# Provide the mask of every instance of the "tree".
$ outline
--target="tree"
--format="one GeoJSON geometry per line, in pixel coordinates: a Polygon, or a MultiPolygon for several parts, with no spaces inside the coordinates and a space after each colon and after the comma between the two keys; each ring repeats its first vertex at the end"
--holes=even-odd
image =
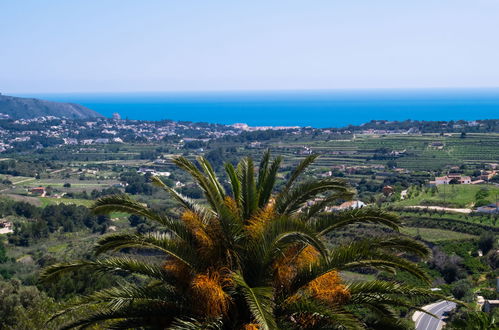
{"type": "Polygon", "coordinates": [[[487,254],[494,246],[496,240],[495,236],[492,232],[484,231],[480,236],[478,243],[478,247],[482,250],[483,254],[487,254]]]}
{"type": "MultiPolygon", "coordinates": [[[[53,298],[48,297],[34,286],[24,286],[17,280],[12,280],[0,282],[0,329],[19,329],[42,330],[48,329],[47,324],[51,315],[62,308],[62,303],[55,302],[53,298]]],[[[61,317],[50,323],[50,329],[59,329],[70,320],[70,315],[61,317]]]]}
{"type": "Polygon", "coordinates": [[[454,297],[458,299],[462,299],[466,297],[468,298],[467,301],[471,300],[473,298],[472,287],[472,283],[470,283],[467,279],[463,279],[455,282],[452,286],[451,291],[454,297]]]}
{"type": "Polygon", "coordinates": [[[143,217],[133,214],[130,216],[129,216],[128,220],[130,224],[130,226],[135,227],[142,223],[146,222],[146,219],[143,217]]]}
{"type": "Polygon", "coordinates": [[[477,200],[486,199],[489,195],[490,194],[489,190],[485,188],[482,188],[476,192],[475,196],[475,200],[477,200]]]}
{"type": "Polygon", "coordinates": [[[114,328],[251,329],[364,328],[359,310],[370,310],[386,323],[400,324],[392,307],[414,307],[422,298],[441,297],[428,289],[380,280],[344,283],[339,271],[359,269],[403,270],[428,283],[428,275],[404,256],[428,257],[429,251],[426,246],[408,237],[393,235],[360,239],[329,249],[324,240],[328,234],[354,223],[375,223],[398,231],[400,222],[398,216],[370,207],[334,213],[325,212],[327,206],[352,198],[354,193],[345,181],[334,178],[303,181],[298,180],[317,156],[308,156],[291,172],[281,191],[274,191],[281,158],[270,159],[270,153],[266,151],[256,171],[252,158],[242,159],[237,166],[227,163],[225,168],[232,192],[227,193],[207,160],[199,156],[195,164],[182,157],[175,158],[174,163],[192,177],[204,194],[206,204],[200,204],[172,189],[156,177],[151,178],[154,184],[168,192],[181,206],[182,211],[178,218],[171,218],[156,212],[127,195],[106,196],[98,200],[93,207],[95,213],[124,212],[141,216],[162,226],[165,230],[151,233],[113,234],[100,239],[95,251],[97,255],[129,249],[156,251],[155,257],[148,259],[135,255],[122,255],[100,258],[94,261],[80,261],[50,266],[43,271],[42,280],[50,280],[65,272],[74,270],[139,275],[136,279],[129,277],[112,288],[101,290],[84,297],[62,314],[77,311],[79,320],[67,326],[87,326],[106,321],[114,328]],[[90,312],[88,306],[99,307],[90,312]],[[154,262],[162,254],[161,262],[154,262]]]}
{"type": "Polygon", "coordinates": [[[456,318],[445,327],[454,330],[460,329],[465,330],[490,330],[499,329],[499,314],[497,311],[492,313],[488,313],[479,311],[473,311],[465,313],[456,318]]]}
{"type": "Polygon", "coordinates": [[[8,261],[8,257],[7,256],[5,247],[2,241],[0,241],[0,264],[8,261]]]}
{"type": "Polygon", "coordinates": [[[42,297],[37,288],[32,286],[22,286],[18,280],[9,280],[11,281],[0,282],[0,329],[7,329],[16,325],[16,312],[21,308],[27,308],[37,303],[42,297]]]}
{"type": "Polygon", "coordinates": [[[397,166],[397,165],[396,161],[392,160],[389,160],[387,163],[387,167],[391,169],[396,168],[397,166]]]}

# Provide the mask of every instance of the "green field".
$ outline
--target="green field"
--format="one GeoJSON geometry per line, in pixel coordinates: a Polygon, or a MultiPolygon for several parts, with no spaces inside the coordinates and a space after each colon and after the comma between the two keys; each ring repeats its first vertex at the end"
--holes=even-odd
{"type": "Polygon", "coordinates": [[[433,242],[437,242],[453,240],[460,240],[477,238],[478,237],[473,235],[462,233],[456,232],[448,230],[428,228],[402,227],[401,232],[414,237],[418,236],[422,239],[426,241],[433,242]]]}
{"type": "Polygon", "coordinates": [[[448,136],[442,136],[438,134],[408,135],[389,135],[385,136],[357,135],[355,139],[345,140],[325,140],[322,135],[310,140],[284,141],[269,142],[269,146],[277,153],[284,156],[287,161],[298,157],[296,153],[305,146],[311,148],[314,153],[318,153],[322,155],[315,165],[320,166],[329,166],[341,164],[352,165],[386,164],[387,160],[373,158],[377,151],[383,148],[400,151],[406,150],[405,154],[395,159],[399,167],[411,170],[441,170],[447,166],[473,165],[482,164],[487,162],[494,163],[499,162],[499,134],[492,133],[488,134],[476,133],[469,133],[464,139],[460,138],[460,134],[455,133],[448,136]],[[441,142],[445,145],[441,150],[430,146],[434,142],[441,142]]]}
{"type": "Polygon", "coordinates": [[[40,206],[44,207],[48,205],[61,204],[69,204],[82,205],[88,207],[92,205],[94,201],[93,200],[81,199],[61,198],[40,197],[39,198],[41,204],[40,206]]]}
{"type": "Polygon", "coordinates": [[[473,207],[476,201],[475,196],[478,191],[485,188],[489,194],[485,199],[488,203],[494,203],[499,196],[499,187],[494,185],[438,185],[434,191],[430,188],[427,188],[413,192],[409,191],[410,197],[395,204],[403,206],[428,205],[435,205],[448,206],[462,208],[469,208],[473,207]]]}

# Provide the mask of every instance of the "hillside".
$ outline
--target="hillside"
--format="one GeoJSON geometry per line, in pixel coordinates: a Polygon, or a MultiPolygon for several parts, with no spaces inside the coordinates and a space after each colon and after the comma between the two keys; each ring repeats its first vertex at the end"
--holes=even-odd
{"type": "Polygon", "coordinates": [[[25,98],[2,95],[0,93],[0,113],[8,116],[13,119],[26,119],[44,116],[50,116],[63,117],[73,119],[80,119],[98,117],[103,117],[98,113],[79,104],[54,102],[31,98],[25,98]]]}

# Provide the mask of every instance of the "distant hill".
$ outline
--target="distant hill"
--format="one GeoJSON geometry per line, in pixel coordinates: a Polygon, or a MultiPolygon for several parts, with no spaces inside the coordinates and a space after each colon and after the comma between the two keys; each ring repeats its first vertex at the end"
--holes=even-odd
{"type": "Polygon", "coordinates": [[[50,116],[63,117],[71,119],[80,119],[102,117],[99,113],[78,104],[55,102],[31,98],[25,98],[9,96],[0,94],[0,114],[7,115],[13,119],[26,119],[44,116],[50,116]]]}

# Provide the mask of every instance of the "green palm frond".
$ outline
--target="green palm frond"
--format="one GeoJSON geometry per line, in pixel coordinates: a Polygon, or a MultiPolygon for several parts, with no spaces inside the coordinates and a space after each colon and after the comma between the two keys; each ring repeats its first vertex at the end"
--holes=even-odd
{"type": "Polygon", "coordinates": [[[220,319],[215,320],[211,321],[202,321],[191,318],[179,318],[175,319],[170,327],[167,328],[170,330],[220,330],[224,329],[224,325],[222,320],[220,319]]]}
{"type": "Polygon", "coordinates": [[[241,189],[242,191],[241,182],[239,176],[236,170],[232,164],[230,163],[226,163],[225,165],[225,169],[230,181],[233,197],[237,204],[240,209],[242,209],[242,194],[241,189]]]}
{"type": "MultiPolygon", "coordinates": [[[[173,286],[158,285],[152,286],[141,286],[129,283],[118,283],[118,286],[113,287],[97,291],[89,295],[81,297],[75,302],[71,304],[65,309],[52,316],[49,322],[65,314],[77,312],[84,312],[89,309],[97,309],[92,306],[98,306],[97,310],[119,311],[125,309],[133,310],[135,308],[141,308],[141,306],[156,306],[162,308],[169,307],[169,309],[175,309],[179,310],[184,307],[186,302],[185,298],[178,294],[173,286]]],[[[144,317],[148,317],[145,313],[144,317]]]]}
{"type": "Polygon", "coordinates": [[[306,157],[291,173],[290,177],[287,182],[282,192],[283,194],[287,193],[301,174],[305,172],[305,171],[319,156],[320,155],[314,154],[306,157]]]}
{"type": "Polygon", "coordinates": [[[371,207],[364,207],[361,208],[331,213],[319,216],[318,218],[313,220],[311,225],[322,235],[324,235],[330,232],[347,226],[356,223],[371,223],[385,225],[396,231],[399,230],[400,221],[399,217],[392,213],[386,212],[386,211],[371,207]]]}
{"type": "MultiPolygon", "coordinates": [[[[208,203],[212,208],[213,210],[217,210],[222,203],[224,197],[221,193],[218,181],[214,181],[210,178],[209,174],[201,172],[196,165],[191,162],[185,157],[178,157],[173,159],[173,162],[180,168],[184,170],[189,173],[203,192],[208,203]]],[[[198,161],[200,160],[204,163],[204,158],[199,158],[198,161]]]]}
{"type": "Polygon", "coordinates": [[[260,165],[257,187],[259,197],[258,198],[258,207],[264,207],[269,201],[276,182],[278,170],[282,161],[282,157],[276,157],[272,162],[269,167],[268,165],[270,154],[268,150],[260,165]]]}
{"type": "Polygon", "coordinates": [[[282,312],[286,316],[290,316],[296,320],[303,316],[308,317],[312,317],[319,324],[310,327],[314,329],[342,329],[356,330],[365,329],[364,324],[354,315],[350,312],[338,306],[336,307],[325,305],[315,300],[304,297],[295,302],[286,305],[282,312]]]}
{"type": "Polygon", "coordinates": [[[415,255],[422,258],[427,258],[431,255],[431,251],[429,247],[422,243],[410,237],[404,236],[399,236],[391,235],[371,240],[366,240],[367,242],[371,242],[372,247],[380,248],[391,252],[398,253],[403,252],[415,255]]]}
{"type": "Polygon", "coordinates": [[[152,210],[142,203],[135,200],[128,195],[122,195],[109,195],[98,199],[91,208],[94,213],[99,214],[106,214],[112,212],[122,212],[142,216],[163,226],[174,234],[185,240],[192,240],[192,235],[182,222],[176,219],[172,219],[166,216],[159,214],[152,210]]]}
{"type": "Polygon", "coordinates": [[[219,181],[210,163],[203,157],[197,157],[197,160],[204,172],[208,181],[212,186],[216,188],[217,193],[221,198],[222,200],[225,195],[225,191],[223,187],[219,181]]]}
{"type": "Polygon", "coordinates": [[[143,329],[146,324],[145,325],[145,321],[143,318],[133,317],[127,317],[127,318],[120,320],[111,322],[108,322],[106,329],[113,330],[117,330],[136,329],[143,329]]]}
{"type": "Polygon", "coordinates": [[[190,245],[170,239],[170,235],[156,232],[157,233],[135,234],[115,234],[107,236],[102,239],[96,244],[95,251],[97,255],[110,251],[115,252],[127,248],[146,249],[150,249],[162,252],[182,262],[191,268],[195,268],[201,261],[195,249],[190,245]]]}
{"type": "Polygon", "coordinates": [[[237,168],[238,177],[241,183],[241,199],[243,218],[248,220],[253,214],[257,208],[258,200],[254,175],[254,170],[255,172],[253,161],[252,159],[248,157],[240,161],[237,168]]]}
{"type": "Polygon", "coordinates": [[[431,280],[427,273],[423,270],[415,263],[411,262],[406,259],[394,256],[380,254],[376,260],[374,255],[372,259],[363,260],[352,262],[341,267],[341,270],[349,270],[366,267],[375,269],[384,270],[395,274],[397,270],[405,271],[428,284],[431,283],[431,280]]]}
{"type": "Polygon", "coordinates": [[[246,248],[248,251],[245,255],[250,258],[248,264],[253,265],[249,267],[249,272],[255,274],[255,271],[259,271],[259,275],[255,275],[255,279],[259,279],[267,273],[269,268],[277,258],[281,257],[288,246],[294,246],[298,245],[307,246],[311,246],[321,254],[326,256],[327,250],[323,241],[305,224],[299,220],[285,217],[281,217],[273,221],[265,227],[263,232],[259,237],[252,239],[246,248]]]}
{"type": "Polygon", "coordinates": [[[104,303],[109,308],[113,310],[117,310],[132,304],[142,304],[152,302],[162,305],[173,304],[179,306],[185,302],[185,298],[184,298],[176,292],[172,286],[141,286],[129,283],[124,284],[122,283],[117,286],[97,291],[83,298],[80,303],[92,303],[97,304],[104,303]]]}
{"type": "Polygon", "coordinates": [[[121,257],[109,257],[105,259],[99,259],[95,261],[87,261],[85,260],[67,263],[54,264],[46,268],[41,272],[40,279],[43,281],[47,281],[56,278],[58,275],[66,272],[79,270],[83,269],[97,273],[124,272],[131,274],[141,275],[165,282],[170,282],[172,279],[170,275],[160,265],[149,263],[145,261],[132,258],[127,256],[121,257]]]}
{"type": "Polygon", "coordinates": [[[319,201],[315,202],[310,206],[303,209],[303,213],[301,217],[305,222],[315,217],[325,211],[326,207],[330,207],[337,203],[340,200],[350,200],[354,196],[354,192],[349,190],[350,191],[336,191],[324,198],[319,201]]]}
{"type": "Polygon", "coordinates": [[[82,316],[75,321],[65,325],[61,330],[67,330],[77,328],[87,328],[93,325],[101,323],[105,321],[111,322],[110,327],[117,329],[128,329],[128,325],[125,327],[117,327],[121,322],[130,323],[134,322],[140,324],[142,328],[152,327],[152,328],[164,327],[170,324],[177,314],[181,313],[177,305],[142,303],[132,303],[116,309],[110,308],[103,304],[96,304],[97,310],[93,312],[79,311],[82,316]]]}
{"type": "Polygon", "coordinates": [[[169,224],[171,220],[157,213],[152,210],[146,205],[135,200],[128,195],[124,194],[120,194],[116,195],[110,195],[100,198],[95,202],[91,208],[94,213],[99,214],[107,214],[113,212],[121,212],[143,216],[151,220],[159,222],[161,224],[169,224]]]}
{"type": "Polygon", "coordinates": [[[257,182],[256,184],[257,190],[261,190],[260,189],[262,185],[265,180],[268,173],[268,167],[270,160],[270,151],[268,148],[263,154],[259,165],[257,182]]]}
{"type": "Polygon", "coordinates": [[[292,287],[292,291],[297,290],[314,279],[333,270],[350,270],[363,267],[392,271],[397,270],[403,270],[426,282],[430,281],[425,271],[418,267],[416,264],[405,259],[391,254],[381,249],[382,244],[375,239],[369,239],[349,243],[333,249],[327,257],[323,257],[319,262],[306,269],[300,271],[294,280],[292,287]],[[381,245],[376,247],[376,243],[381,245]]]}
{"type": "Polygon", "coordinates": [[[347,287],[350,293],[352,294],[351,303],[360,303],[367,302],[374,303],[379,297],[383,297],[386,295],[392,295],[396,297],[405,297],[410,299],[415,298],[428,298],[449,300],[460,304],[464,304],[457,300],[445,296],[437,292],[431,291],[430,289],[405,285],[393,282],[378,280],[371,281],[356,281],[347,283],[347,287]]]}
{"type": "Polygon", "coordinates": [[[276,321],[273,312],[274,308],[273,293],[273,287],[250,287],[246,282],[241,274],[234,273],[232,277],[240,290],[254,318],[263,329],[270,330],[278,329],[276,321]]]}
{"type": "Polygon", "coordinates": [[[244,225],[241,218],[237,215],[233,214],[227,207],[221,205],[219,212],[218,217],[220,229],[216,238],[216,243],[226,251],[226,256],[229,260],[235,258],[233,261],[239,260],[238,252],[240,252],[240,247],[242,243],[246,238],[246,235],[244,231],[244,225]]]}
{"type": "Polygon", "coordinates": [[[190,198],[185,196],[178,192],[174,189],[168,186],[162,181],[160,177],[156,176],[152,176],[151,181],[154,185],[161,188],[165,191],[171,196],[186,209],[191,211],[199,215],[202,219],[206,219],[211,217],[215,215],[213,211],[202,205],[190,198]]]}
{"type": "Polygon", "coordinates": [[[380,300],[374,304],[366,303],[361,305],[377,315],[379,319],[391,320],[389,321],[393,322],[399,319],[394,309],[395,306],[399,306],[401,307],[406,306],[401,299],[397,300],[380,300]]]}
{"type": "Polygon", "coordinates": [[[79,314],[78,320],[62,328],[69,329],[82,326],[84,327],[107,320],[119,320],[118,323],[114,323],[110,328],[123,329],[127,329],[123,325],[127,323],[139,322],[143,326],[147,325],[152,320],[156,326],[166,319],[171,321],[175,316],[188,308],[188,304],[183,296],[178,294],[174,287],[169,285],[154,285],[144,286],[123,282],[117,286],[97,291],[89,295],[82,297],[71,303],[64,309],[51,316],[49,323],[55,319],[67,314],[79,314]],[[150,318],[156,318],[155,321],[150,318]]]}
{"type": "Polygon", "coordinates": [[[328,179],[316,180],[311,180],[297,185],[287,192],[279,194],[276,199],[276,211],[280,214],[291,214],[297,211],[307,203],[317,197],[319,194],[327,192],[337,192],[345,194],[350,193],[350,189],[344,180],[327,178],[328,179]]]}

